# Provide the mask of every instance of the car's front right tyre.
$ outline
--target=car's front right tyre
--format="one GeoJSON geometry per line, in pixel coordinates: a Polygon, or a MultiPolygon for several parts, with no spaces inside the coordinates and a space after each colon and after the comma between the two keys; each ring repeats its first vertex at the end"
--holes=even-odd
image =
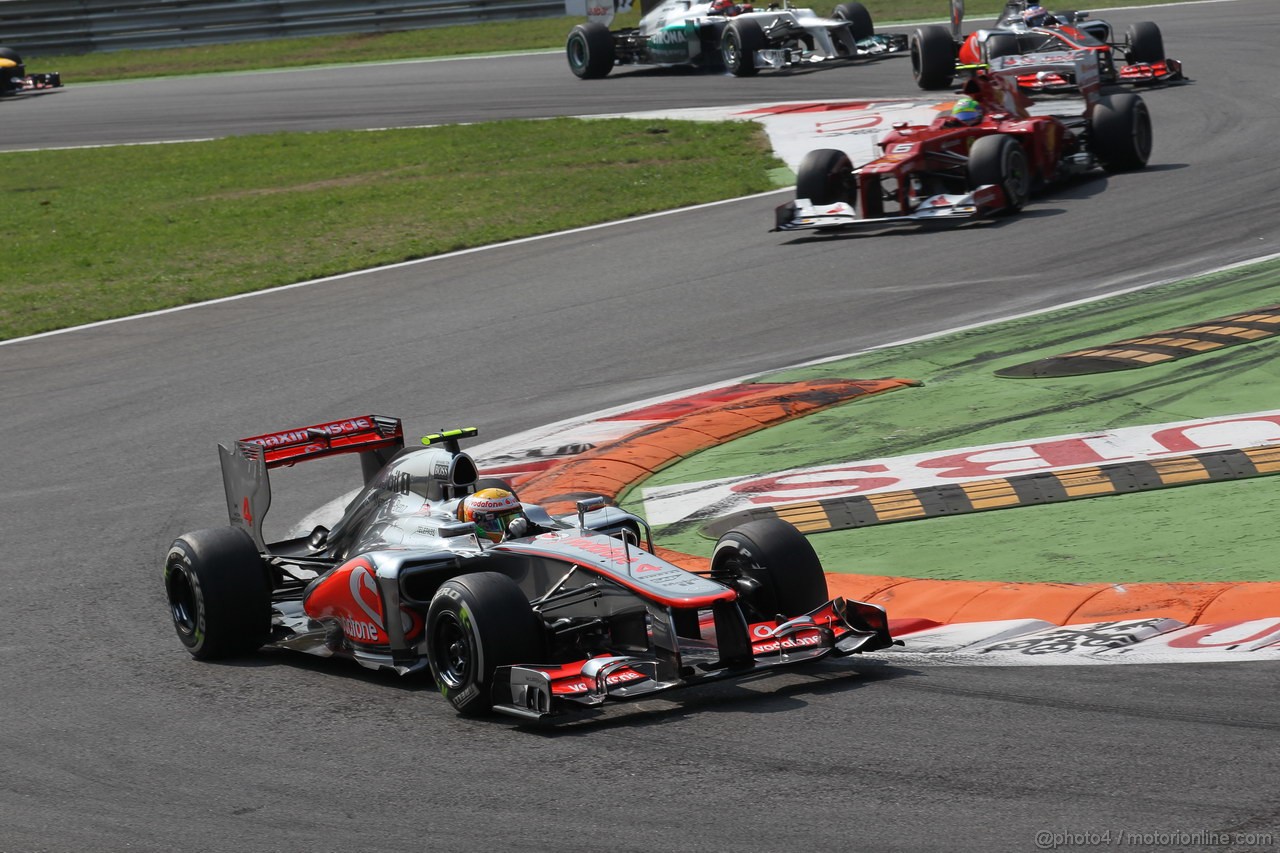
{"type": "Polygon", "coordinates": [[[566,57],[571,71],[581,79],[598,79],[607,76],[615,65],[615,54],[612,35],[606,26],[594,21],[575,26],[568,36],[566,43],[566,57]]]}

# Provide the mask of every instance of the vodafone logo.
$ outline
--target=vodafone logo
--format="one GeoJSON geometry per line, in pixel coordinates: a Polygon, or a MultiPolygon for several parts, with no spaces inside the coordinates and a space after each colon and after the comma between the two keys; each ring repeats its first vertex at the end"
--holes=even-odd
{"type": "Polygon", "coordinates": [[[368,616],[376,630],[384,629],[381,610],[381,603],[373,576],[367,568],[362,565],[357,567],[350,573],[349,584],[352,597],[357,606],[368,616]]]}

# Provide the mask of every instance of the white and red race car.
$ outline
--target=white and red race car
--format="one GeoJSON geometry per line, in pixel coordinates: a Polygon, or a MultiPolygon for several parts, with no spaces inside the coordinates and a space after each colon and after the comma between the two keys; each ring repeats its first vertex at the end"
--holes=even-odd
{"type": "MultiPolygon", "coordinates": [[[[1165,56],[1162,32],[1156,24],[1145,20],[1128,26],[1123,40],[1117,41],[1109,22],[1089,18],[1087,12],[1051,12],[1029,0],[1009,0],[994,26],[963,35],[964,0],[951,0],[951,28],[934,25],[917,28],[910,40],[913,77],[922,90],[949,89],[956,75],[968,68],[990,64],[993,59],[1004,56],[1026,56],[1034,63],[1040,55],[1086,50],[1095,53],[1103,83],[1149,84],[1185,80],[1181,62],[1165,56]]],[[[1025,90],[1035,92],[1074,91],[1078,86],[1073,74],[1065,71],[1044,71],[1020,75],[1017,82],[1025,90]]]]}
{"type": "Polygon", "coordinates": [[[401,423],[393,417],[364,416],[258,435],[219,447],[230,525],[183,534],[172,544],[164,564],[164,586],[176,634],[192,656],[204,660],[247,655],[266,647],[349,658],[366,667],[407,675],[428,674],[458,713],[473,715],[496,711],[534,722],[718,679],[747,676],[775,667],[884,649],[894,644],[883,608],[828,595],[826,576],[811,545],[795,527],[778,519],[749,521],[718,538],[708,573],[690,572],[656,555],[647,522],[598,498],[579,499],[575,517],[554,518],[538,505],[521,504],[504,482],[483,479],[458,441],[477,435],[473,427],[423,437],[424,447],[405,449],[401,423]],[[360,457],[365,483],[337,522],[298,538],[267,543],[262,522],[272,500],[267,470],[347,453],[360,457]],[[459,505],[486,488],[512,502],[510,519],[481,532],[459,505]]]}

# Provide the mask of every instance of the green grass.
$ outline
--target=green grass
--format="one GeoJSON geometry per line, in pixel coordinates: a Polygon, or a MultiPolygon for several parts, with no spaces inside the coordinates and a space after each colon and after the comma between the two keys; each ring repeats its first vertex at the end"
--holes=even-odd
{"type": "MultiPolygon", "coordinates": [[[[59,56],[25,52],[29,71],[60,71],[68,84],[173,75],[294,67],[338,63],[386,61],[432,57],[561,48],[570,29],[582,19],[562,18],[512,20],[382,34],[361,34],[289,39],[170,49],[138,50],[59,56]]],[[[908,21],[941,20],[948,14],[945,0],[863,0],[877,24],[908,21]]],[[[1003,7],[1003,0],[969,0],[966,4],[967,19],[993,16],[1003,7]]],[[[820,14],[829,14],[838,3],[825,0],[808,5],[820,14]]],[[[639,15],[636,10],[614,21],[613,28],[634,25],[639,15]]],[[[1140,5],[1150,0],[1105,0],[1108,7],[1140,5]]]]}
{"type": "Polygon", "coordinates": [[[252,136],[197,143],[4,154],[0,180],[0,232],[5,233],[6,285],[0,289],[0,340],[219,297],[327,275],[771,189],[770,171],[780,166],[757,124],[558,119],[374,132],[333,132],[252,136]],[[520,152],[519,158],[496,158],[494,151],[520,152]],[[743,151],[742,157],[724,158],[725,150],[743,151]]]}

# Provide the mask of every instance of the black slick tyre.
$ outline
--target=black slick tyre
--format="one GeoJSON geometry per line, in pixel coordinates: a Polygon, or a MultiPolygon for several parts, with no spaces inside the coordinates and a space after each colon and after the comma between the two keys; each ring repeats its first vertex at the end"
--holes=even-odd
{"type": "Polygon", "coordinates": [[[725,27],[721,41],[721,55],[725,69],[732,75],[738,77],[755,76],[758,71],[755,62],[757,52],[766,46],[766,39],[762,28],[754,18],[740,18],[733,21],[725,27]]]}
{"type": "Polygon", "coordinates": [[[1028,159],[1022,145],[1013,137],[1002,134],[995,134],[977,138],[969,151],[968,178],[970,189],[993,184],[1001,187],[1005,195],[1006,205],[1002,212],[1013,213],[1021,209],[1029,199],[1032,182],[1032,177],[1028,159]]]}
{"type": "Polygon", "coordinates": [[[605,25],[594,21],[575,26],[568,36],[566,43],[566,57],[571,71],[581,79],[598,79],[607,76],[614,67],[615,58],[612,34],[605,25]]]}
{"type": "Polygon", "coordinates": [[[544,628],[519,586],[507,576],[494,572],[482,572],[458,576],[444,582],[433,596],[426,618],[429,667],[440,691],[458,713],[471,716],[487,713],[492,707],[495,672],[499,667],[521,663],[546,663],[546,640],[544,628]]]}
{"type": "Polygon", "coordinates": [[[713,551],[711,577],[719,582],[739,589],[744,612],[750,622],[800,616],[817,608],[828,600],[826,577],[816,553],[807,539],[793,525],[778,519],[757,519],[733,528],[720,537],[713,551]],[[740,579],[746,579],[752,591],[742,595],[740,579]]]}
{"type": "Polygon", "coordinates": [[[1141,169],[1147,164],[1152,149],[1153,135],[1149,112],[1142,97],[1131,93],[1120,93],[1102,97],[1094,107],[1090,117],[1090,142],[1093,153],[1106,172],[1120,172],[1141,169]]]}
{"type": "Polygon", "coordinates": [[[813,205],[825,205],[840,201],[851,201],[848,184],[852,174],[852,164],[848,156],[842,151],[834,149],[817,149],[807,153],[802,160],[797,175],[796,198],[808,198],[813,205]]]}
{"type": "Polygon", "coordinates": [[[1138,22],[1133,24],[1127,29],[1126,40],[1128,45],[1127,54],[1128,61],[1132,63],[1157,63],[1165,60],[1165,56],[1162,33],[1157,25],[1152,22],[1138,22]]]}
{"type": "Polygon", "coordinates": [[[955,76],[956,62],[956,46],[949,31],[941,26],[927,26],[917,28],[909,42],[913,76],[919,88],[926,90],[937,90],[949,88],[955,76]]]}
{"type": "Polygon", "coordinates": [[[875,34],[872,18],[869,12],[861,2],[849,2],[836,5],[833,14],[833,18],[849,22],[849,31],[855,40],[860,40],[869,38],[875,34]]]}
{"type": "Polygon", "coordinates": [[[171,616],[179,639],[194,658],[209,660],[247,655],[259,649],[269,638],[271,617],[270,585],[265,565],[253,541],[247,533],[237,528],[227,527],[194,531],[176,539],[165,558],[164,583],[171,616]]]}

